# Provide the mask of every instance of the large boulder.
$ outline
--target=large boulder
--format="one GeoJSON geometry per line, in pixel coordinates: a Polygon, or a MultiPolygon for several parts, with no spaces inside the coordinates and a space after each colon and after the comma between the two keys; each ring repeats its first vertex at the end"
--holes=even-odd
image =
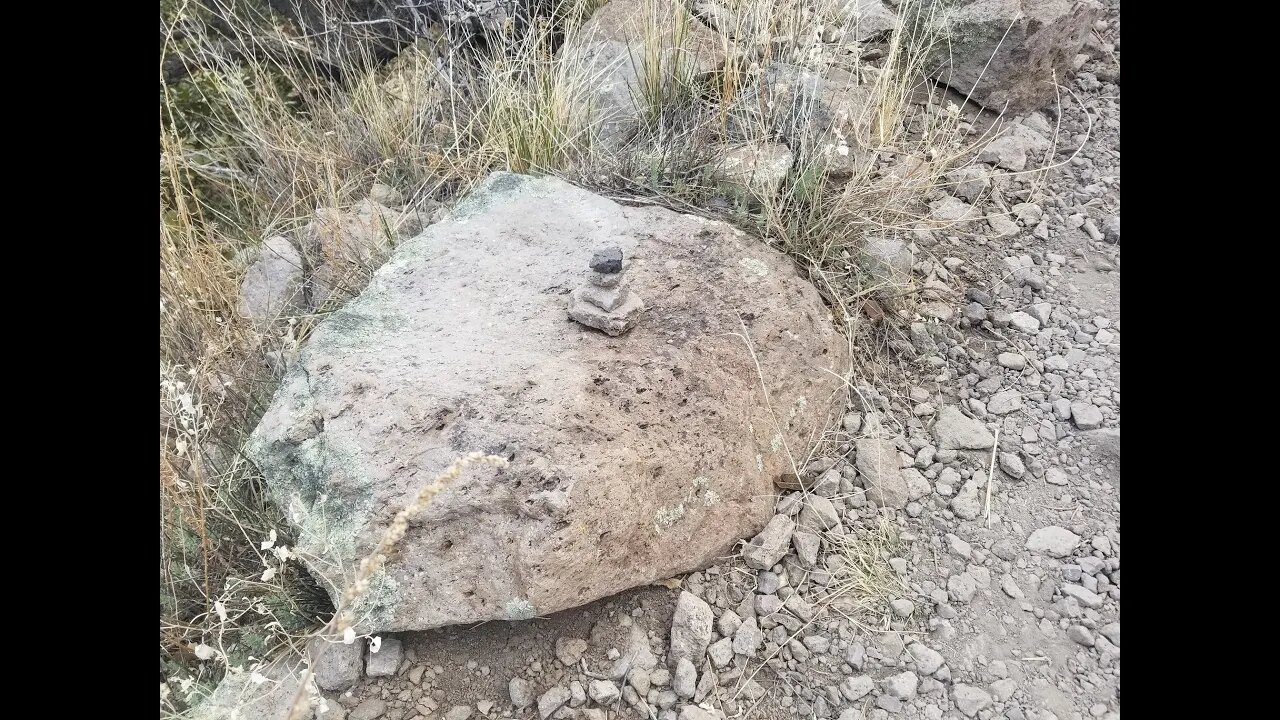
{"type": "Polygon", "coordinates": [[[816,290],[783,255],[725,224],[654,207],[629,208],[556,179],[495,173],[449,217],[399,246],[360,296],[317,326],[250,439],[247,450],[297,531],[296,551],[336,595],[409,499],[459,455],[478,450],[510,458],[508,468],[470,468],[411,520],[407,534],[356,610],[363,630],[417,630],[459,623],[544,615],[700,567],[761,530],[772,515],[774,482],[805,454],[810,436],[840,409],[847,350],[816,290]],[[623,248],[630,287],[650,308],[627,334],[614,339],[568,319],[567,295],[587,279],[593,249],[605,244],[623,248]]]}
{"type": "Polygon", "coordinates": [[[1101,12],[1101,7],[1093,0],[926,0],[921,11],[938,41],[928,61],[930,75],[989,109],[1016,114],[1032,111],[1051,104],[1058,95],[1054,82],[1065,84],[1072,72],[1072,62],[1101,12]]]}

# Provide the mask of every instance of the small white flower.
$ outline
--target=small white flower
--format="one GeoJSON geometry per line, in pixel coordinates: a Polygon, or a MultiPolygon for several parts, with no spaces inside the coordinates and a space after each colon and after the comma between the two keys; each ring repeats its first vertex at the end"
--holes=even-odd
{"type": "Polygon", "coordinates": [[[288,547],[283,545],[274,549],[274,553],[281,562],[287,562],[292,555],[288,547]]]}
{"type": "Polygon", "coordinates": [[[382,639],[380,636],[376,636],[371,639],[369,649],[370,653],[377,653],[380,649],[382,639]]]}
{"type": "Polygon", "coordinates": [[[261,577],[261,582],[269,582],[276,575],[276,571],[274,567],[268,567],[263,573],[261,577]]]}
{"type": "Polygon", "coordinates": [[[267,678],[257,671],[251,672],[250,681],[256,685],[260,685],[267,681],[267,678]]]}
{"type": "Polygon", "coordinates": [[[269,534],[269,538],[261,542],[261,550],[266,550],[273,547],[277,538],[276,532],[273,528],[269,534]]]}
{"type": "Polygon", "coordinates": [[[355,630],[349,626],[345,631],[343,637],[343,643],[349,645],[355,642],[356,635],[355,630]]]}
{"type": "Polygon", "coordinates": [[[228,618],[227,612],[224,605],[221,601],[215,601],[214,606],[215,610],[219,617],[221,622],[226,622],[228,618]]]}
{"type": "Polygon", "coordinates": [[[203,661],[211,659],[217,652],[211,647],[203,643],[200,643],[195,647],[194,652],[197,658],[203,661]]]}
{"type": "MultiPolygon", "coordinates": [[[[168,698],[170,694],[170,690],[168,686],[164,683],[160,683],[160,699],[162,702],[168,698]]],[[[163,308],[163,300],[162,302],[162,310],[163,308]]]]}

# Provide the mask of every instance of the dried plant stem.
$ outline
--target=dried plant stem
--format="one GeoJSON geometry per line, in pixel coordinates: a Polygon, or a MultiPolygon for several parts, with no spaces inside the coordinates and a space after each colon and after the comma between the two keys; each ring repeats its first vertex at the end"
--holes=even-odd
{"type": "Polygon", "coordinates": [[[994,440],[986,490],[985,509],[985,515],[986,527],[990,527],[991,496],[995,463],[998,450],[998,441],[1000,429],[999,426],[996,431],[994,440]]]}
{"type": "MultiPolygon", "coordinates": [[[[473,464],[486,464],[505,468],[507,460],[497,456],[474,452],[456,460],[438,476],[418,490],[411,503],[397,513],[374,550],[361,561],[356,576],[343,592],[338,608],[330,622],[314,636],[324,638],[343,633],[352,626],[352,607],[367,592],[371,578],[384,566],[388,558],[407,531],[409,519],[420,511],[467,467],[473,464]]],[[[319,643],[320,649],[308,648],[309,662],[301,677],[300,686],[290,711],[289,720],[301,720],[308,708],[307,688],[311,681],[316,661],[328,647],[328,643],[319,643]]]]}

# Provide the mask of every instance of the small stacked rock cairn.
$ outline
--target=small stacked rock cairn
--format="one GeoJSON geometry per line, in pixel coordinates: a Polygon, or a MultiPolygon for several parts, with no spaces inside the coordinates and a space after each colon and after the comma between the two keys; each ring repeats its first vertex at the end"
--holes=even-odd
{"type": "Polygon", "coordinates": [[[589,327],[599,329],[611,336],[619,336],[633,327],[645,306],[641,299],[630,292],[623,274],[624,268],[622,249],[615,245],[600,250],[593,255],[590,264],[591,271],[590,281],[572,292],[569,299],[568,313],[570,318],[589,327]]]}

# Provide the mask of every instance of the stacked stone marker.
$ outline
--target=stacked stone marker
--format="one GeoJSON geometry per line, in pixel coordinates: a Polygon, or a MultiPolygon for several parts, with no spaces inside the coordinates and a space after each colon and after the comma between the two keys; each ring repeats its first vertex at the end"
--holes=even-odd
{"type": "Polygon", "coordinates": [[[569,315],[571,319],[590,327],[602,330],[611,336],[621,335],[633,327],[639,315],[644,309],[644,303],[630,291],[623,275],[625,269],[621,249],[616,246],[610,246],[595,253],[590,262],[591,275],[589,283],[582,286],[571,293],[569,301],[569,315]]]}

